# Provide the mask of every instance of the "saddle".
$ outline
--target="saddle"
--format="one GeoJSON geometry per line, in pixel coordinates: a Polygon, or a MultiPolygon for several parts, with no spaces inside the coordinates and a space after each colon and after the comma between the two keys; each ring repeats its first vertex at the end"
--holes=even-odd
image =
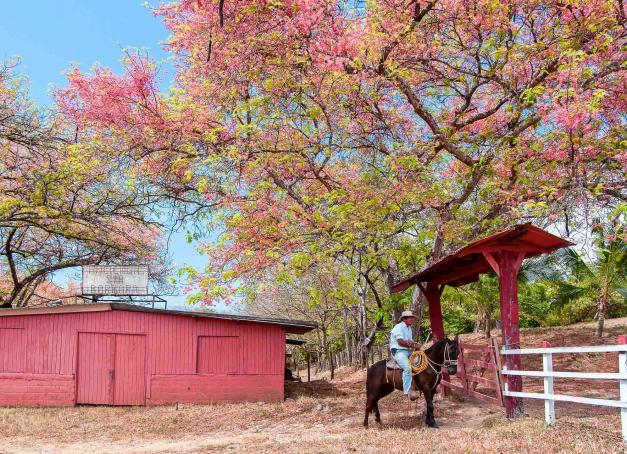
{"type": "Polygon", "coordinates": [[[386,361],[386,368],[389,369],[401,369],[401,367],[397,364],[396,360],[392,357],[386,361]]]}

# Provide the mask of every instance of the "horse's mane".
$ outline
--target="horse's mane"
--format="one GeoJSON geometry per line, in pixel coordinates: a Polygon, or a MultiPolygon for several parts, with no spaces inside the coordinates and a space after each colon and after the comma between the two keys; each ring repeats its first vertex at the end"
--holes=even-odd
{"type": "Polygon", "coordinates": [[[430,347],[425,350],[425,353],[429,353],[437,347],[441,347],[442,345],[447,343],[451,341],[447,338],[445,338],[440,340],[439,340],[431,345],[430,347]]]}

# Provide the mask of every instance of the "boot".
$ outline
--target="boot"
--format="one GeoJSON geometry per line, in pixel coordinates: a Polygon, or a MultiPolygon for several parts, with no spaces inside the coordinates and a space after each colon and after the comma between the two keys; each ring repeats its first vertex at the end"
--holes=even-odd
{"type": "Polygon", "coordinates": [[[410,401],[414,401],[419,398],[419,392],[415,390],[411,389],[413,390],[410,390],[409,394],[408,394],[410,401]]]}

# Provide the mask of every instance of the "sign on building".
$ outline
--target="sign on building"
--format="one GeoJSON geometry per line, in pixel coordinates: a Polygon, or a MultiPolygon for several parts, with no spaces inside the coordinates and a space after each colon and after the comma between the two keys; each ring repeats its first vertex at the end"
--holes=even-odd
{"type": "Polygon", "coordinates": [[[148,266],[95,266],[91,265],[82,267],[82,295],[108,295],[112,296],[121,295],[148,295],[148,266]]]}

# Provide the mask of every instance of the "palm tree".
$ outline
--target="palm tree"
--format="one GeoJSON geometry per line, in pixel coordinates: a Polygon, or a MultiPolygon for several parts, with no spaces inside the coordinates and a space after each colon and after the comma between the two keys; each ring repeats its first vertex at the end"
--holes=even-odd
{"type": "Polygon", "coordinates": [[[551,273],[558,286],[554,302],[558,308],[577,300],[587,300],[595,303],[596,309],[595,318],[597,322],[596,334],[600,339],[603,335],[604,323],[607,309],[612,304],[624,304],[627,298],[627,246],[624,235],[610,237],[604,235],[601,227],[594,229],[595,236],[593,260],[587,263],[582,256],[573,249],[566,249],[556,255],[567,275],[559,278],[555,273],[551,273]]]}

